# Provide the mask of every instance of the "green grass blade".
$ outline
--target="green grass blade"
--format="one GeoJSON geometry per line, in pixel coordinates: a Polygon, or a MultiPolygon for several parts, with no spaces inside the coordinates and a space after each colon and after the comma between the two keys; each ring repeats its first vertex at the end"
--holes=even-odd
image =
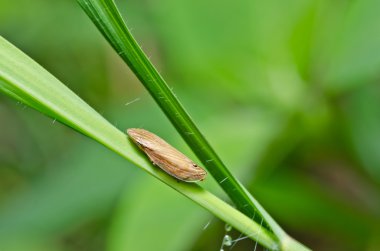
{"type": "Polygon", "coordinates": [[[190,117],[166,83],[162,77],[155,68],[131,34],[121,16],[113,0],[77,0],[86,13],[122,59],[124,60],[146,88],[193,151],[206,167],[207,169],[235,204],[239,210],[249,217],[259,222],[261,217],[264,219],[264,225],[269,231],[273,231],[278,239],[283,250],[294,250],[300,250],[304,247],[296,241],[289,237],[275,221],[232,174],[226,167],[196,126],[190,117]]]}
{"type": "Polygon", "coordinates": [[[142,50],[128,29],[123,20],[113,1],[109,0],[77,0],[87,14],[123,60],[124,60],[146,88],[187,143],[200,160],[241,212],[252,218],[255,214],[256,221],[261,222],[259,215],[263,216],[265,221],[277,235],[282,235],[283,231],[275,222],[264,210],[260,205],[239,182],[226,167],[194,123],[188,114],[168,86],[162,77],[154,67],[142,50]]]}
{"type": "Polygon", "coordinates": [[[74,93],[43,68],[23,53],[0,36],[0,91],[13,98],[71,127],[85,135],[97,141],[171,187],[211,212],[212,214],[236,228],[269,249],[278,250],[280,245],[272,233],[261,228],[257,223],[252,221],[246,216],[214,195],[195,184],[191,184],[180,182],[156,168],[154,168],[144,155],[129,141],[126,135],[111,124],[74,93]]]}

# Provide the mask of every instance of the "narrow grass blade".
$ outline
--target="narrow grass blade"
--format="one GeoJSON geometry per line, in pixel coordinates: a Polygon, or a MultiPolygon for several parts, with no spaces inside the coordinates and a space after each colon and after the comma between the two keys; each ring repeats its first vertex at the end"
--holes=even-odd
{"type": "Polygon", "coordinates": [[[109,0],[77,0],[86,13],[120,56],[124,60],[146,88],[193,151],[202,162],[209,172],[233,201],[239,210],[251,218],[255,217],[257,222],[261,222],[261,216],[263,216],[265,221],[265,227],[270,222],[270,227],[276,234],[281,235],[283,231],[270,217],[259,204],[239,182],[226,167],[219,157],[207,141],[161,76],[151,63],[129,31],[122,18],[113,1],[109,0]],[[259,206],[260,210],[256,210],[259,206]]]}
{"type": "Polygon", "coordinates": [[[227,168],[199,130],[167,84],[144,53],[139,45],[133,37],[122,18],[113,0],[77,0],[83,9],[110,44],[136,75],[158,104],[183,138],[215,179],[241,212],[257,222],[262,222],[262,217],[264,220],[264,227],[269,231],[273,231],[281,244],[283,248],[296,246],[303,247],[302,245],[290,238],[258,202],[252,196],[245,188],[232,174],[227,168]]]}
{"type": "Polygon", "coordinates": [[[126,135],[111,124],[74,93],[43,68],[0,36],[0,91],[13,98],[71,127],[85,135],[97,141],[171,187],[203,207],[209,211],[214,215],[257,241],[262,245],[272,250],[279,250],[279,244],[272,232],[260,229],[260,225],[252,221],[246,216],[214,195],[195,184],[191,184],[180,182],[163,172],[159,169],[154,167],[140,151],[136,151],[135,146],[128,139],[126,135]]]}

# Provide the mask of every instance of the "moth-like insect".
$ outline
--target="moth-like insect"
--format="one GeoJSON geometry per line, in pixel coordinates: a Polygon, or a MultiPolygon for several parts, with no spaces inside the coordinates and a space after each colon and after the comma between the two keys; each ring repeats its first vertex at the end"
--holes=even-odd
{"type": "Polygon", "coordinates": [[[154,165],[156,165],[169,174],[180,180],[188,182],[194,182],[199,181],[205,179],[207,173],[204,169],[200,167],[187,157],[165,141],[156,135],[146,130],[137,128],[131,128],[127,129],[127,133],[132,140],[149,158],[154,165]]]}

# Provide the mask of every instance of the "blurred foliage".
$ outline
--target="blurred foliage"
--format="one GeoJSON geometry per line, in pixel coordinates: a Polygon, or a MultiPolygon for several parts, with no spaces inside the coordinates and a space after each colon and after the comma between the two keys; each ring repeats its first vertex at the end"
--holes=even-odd
{"type": "MultiPolygon", "coordinates": [[[[380,53],[380,14],[380,2],[373,0],[347,1],[217,1],[131,0],[117,2],[134,34],[228,167],[237,175],[281,225],[297,239],[316,250],[379,250],[380,176],[380,53]]],[[[11,250],[218,250],[225,232],[222,225],[203,210],[184,199],[97,144],[65,127],[5,97],[0,95],[0,250],[11,250]]],[[[156,132],[189,154],[188,149],[136,79],[109,47],[75,1],[22,0],[18,1],[2,0],[0,4],[0,33],[41,64],[122,130],[129,127],[143,127],[156,132]]],[[[254,242],[238,242],[233,250],[253,250],[254,242]]],[[[234,239],[240,234],[232,232],[234,239]]]]}

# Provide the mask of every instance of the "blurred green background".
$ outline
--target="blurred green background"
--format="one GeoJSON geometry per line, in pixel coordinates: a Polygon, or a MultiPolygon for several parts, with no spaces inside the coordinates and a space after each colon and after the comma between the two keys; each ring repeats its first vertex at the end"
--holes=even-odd
{"type": "MultiPolygon", "coordinates": [[[[229,168],[242,181],[269,212],[292,236],[315,250],[380,250],[380,0],[345,1],[310,0],[270,1],[243,0],[235,1],[197,0],[187,1],[177,0],[122,0],[116,1],[134,35],[229,168]]],[[[183,251],[192,250],[219,250],[226,231],[223,224],[201,208],[100,145],[72,130],[2,95],[0,102],[0,250],[50,251],[103,250],[112,251],[135,250],[183,251]]],[[[0,0],[0,34],[21,49],[64,83],[121,130],[131,127],[143,127],[158,134],[185,152],[191,154],[185,144],[138,81],[105,41],[74,0],[18,0],[0,0]]],[[[237,243],[232,250],[254,250],[255,243],[248,239],[237,243]]],[[[228,233],[235,239],[240,233],[233,231],[228,233]]]]}

